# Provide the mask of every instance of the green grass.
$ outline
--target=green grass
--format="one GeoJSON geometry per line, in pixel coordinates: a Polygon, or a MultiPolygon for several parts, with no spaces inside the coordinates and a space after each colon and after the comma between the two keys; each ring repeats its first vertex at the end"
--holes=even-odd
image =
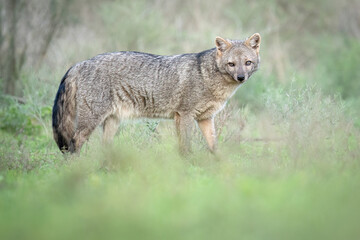
{"type": "Polygon", "coordinates": [[[0,195],[0,239],[241,239],[356,239],[360,234],[358,223],[360,219],[360,163],[359,132],[343,115],[343,104],[335,98],[327,98],[312,87],[292,89],[271,89],[263,97],[268,110],[257,114],[246,108],[238,111],[235,102],[231,103],[217,119],[221,128],[218,156],[213,156],[206,151],[198,130],[194,131],[193,154],[183,159],[177,154],[176,139],[171,122],[149,122],[145,121],[127,122],[122,126],[112,147],[103,148],[100,143],[100,131],[96,132],[79,156],[63,157],[53,142],[49,129],[39,134],[26,136],[22,133],[15,135],[6,131],[1,130],[0,195]],[[244,128],[237,127],[238,122],[243,122],[244,128]]]}
{"type": "Polygon", "coordinates": [[[360,186],[359,166],[353,163],[321,165],[308,163],[300,168],[293,167],[291,162],[279,164],[274,162],[274,153],[260,144],[242,145],[237,152],[217,160],[203,152],[189,159],[182,159],[172,152],[147,149],[140,153],[125,145],[120,146],[122,150],[109,150],[94,157],[94,153],[77,158],[64,160],[59,157],[57,161],[64,161],[58,166],[49,166],[28,172],[14,170],[2,171],[0,185],[0,235],[1,239],[97,239],[101,238],[126,239],[252,239],[354,239],[360,234],[358,224],[360,217],[360,194],[358,190],[360,186]],[[268,153],[259,153],[259,149],[268,153]]]}

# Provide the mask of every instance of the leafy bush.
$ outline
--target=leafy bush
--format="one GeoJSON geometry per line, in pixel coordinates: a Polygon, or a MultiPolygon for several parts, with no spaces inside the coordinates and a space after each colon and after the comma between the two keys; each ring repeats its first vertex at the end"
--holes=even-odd
{"type": "Polygon", "coordinates": [[[268,112],[271,117],[272,124],[275,125],[284,143],[293,164],[307,164],[307,162],[319,164],[331,161],[341,164],[345,162],[350,158],[354,160],[352,156],[358,156],[359,152],[359,147],[357,143],[353,143],[355,139],[359,139],[358,132],[344,114],[345,106],[343,102],[339,96],[328,97],[323,95],[317,87],[307,86],[303,88],[290,88],[289,90],[277,89],[273,89],[266,100],[266,104],[268,112]]]}
{"type": "Polygon", "coordinates": [[[0,129],[8,131],[17,134],[32,135],[36,135],[40,133],[42,128],[41,127],[41,122],[43,118],[48,118],[51,114],[51,108],[47,106],[41,107],[41,111],[38,115],[33,112],[33,106],[29,104],[21,104],[15,100],[3,98],[1,101],[0,114],[0,129]]]}

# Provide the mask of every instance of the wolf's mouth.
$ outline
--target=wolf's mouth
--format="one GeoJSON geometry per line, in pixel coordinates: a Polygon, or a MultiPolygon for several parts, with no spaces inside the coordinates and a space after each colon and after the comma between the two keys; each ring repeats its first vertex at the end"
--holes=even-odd
{"type": "Polygon", "coordinates": [[[241,84],[245,82],[247,80],[245,78],[241,80],[235,79],[235,81],[241,84]]]}

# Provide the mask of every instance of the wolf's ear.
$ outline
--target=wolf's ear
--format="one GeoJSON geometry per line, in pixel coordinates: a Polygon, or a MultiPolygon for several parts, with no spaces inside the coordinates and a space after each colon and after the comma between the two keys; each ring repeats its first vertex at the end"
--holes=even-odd
{"type": "Polygon", "coordinates": [[[216,45],[216,47],[219,52],[223,52],[228,49],[231,45],[232,44],[228,41],[220,37],[216,37],[215,43],[216,45]]]}
{"type": "Polygon", "coordinates": [[[254,34],[245,41],[245,44],[251,48],[255,50],[256,50],[257,53],[259,53],[260,47],[261,37],[259,33],[256,33],[254,34]]]}

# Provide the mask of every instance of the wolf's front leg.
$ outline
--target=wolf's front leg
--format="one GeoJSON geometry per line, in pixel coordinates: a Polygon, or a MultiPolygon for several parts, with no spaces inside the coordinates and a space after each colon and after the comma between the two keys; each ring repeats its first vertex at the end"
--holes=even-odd
{"type": "Polygon", "coordinates": [[[210,119],[199,120],[198,123],[199,127],[201,130],[207,143],[209,148],[212,153],[214,153],[216,149],[216,136],[214,122],[214,118],[210,118],[210,119]]]}
{"type": "Polygon", "coordinates": [[[180,152],[183,155],[189,154],[191,151],[191,139],[192,127],[194,122],[194,118],[191,115],[187,114],[179,113],[175,113],[175,117],[174,118],[176,127],[177,135],[178,135],[180,152]]]}

